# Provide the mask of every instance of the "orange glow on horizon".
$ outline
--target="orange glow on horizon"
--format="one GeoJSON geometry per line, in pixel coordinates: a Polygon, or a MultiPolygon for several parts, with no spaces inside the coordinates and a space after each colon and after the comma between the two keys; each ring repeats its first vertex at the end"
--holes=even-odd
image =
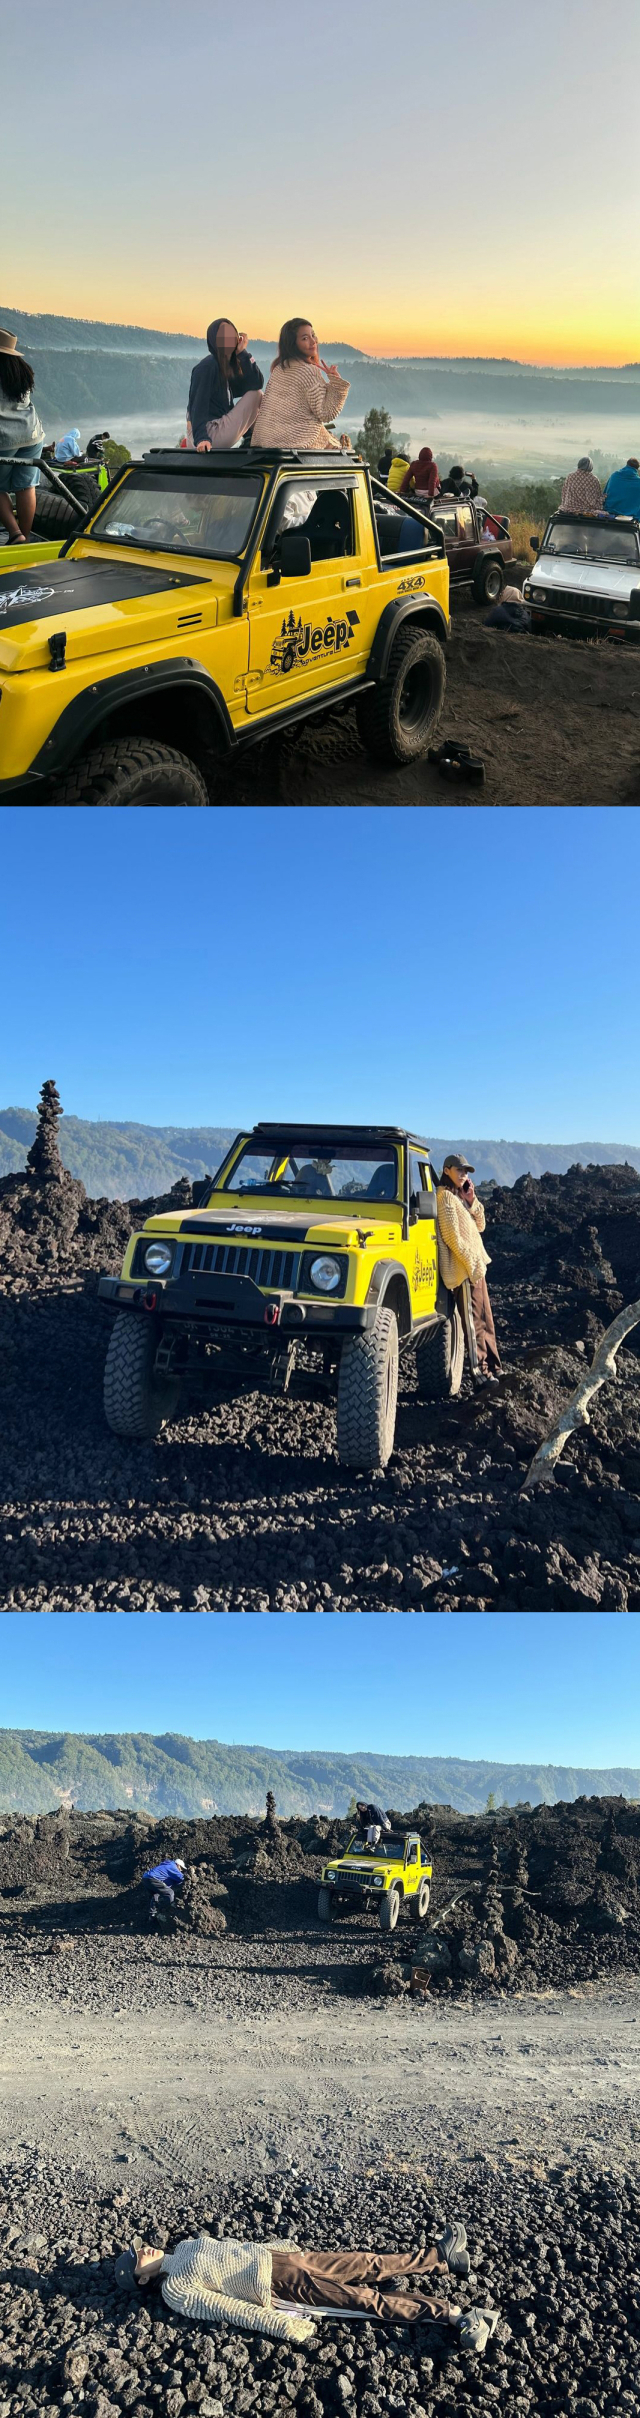
{"type": "MultiPolygon", "coordinates": [[[[492,314],[485,301],[481,312],[474,293],[473,306],[477,321],[465,307],[465,295],[457,297],[455,314],[440,310],[433,318],[426,341],[423,312],[419,324],[398,312],[397,294],[393,319],[364,317],[361,298],[353,310],[344,292],[336,305],[317,299],[315,318],[323,342],[349,344],[378,361],[411,357],[416,360],[481,359],[507,360],[535,369],[618,368],[640,361],[640,323],[634,330],[620,306],[601,314],[598,334],[576,313],[573,329],[570,313],[551,310],[543,332],[535,309],[521,322],[503,296],[501,311],[492,314]]],[[[183,293],[180,301],[169,299],[164,281],[147,280],[142,292],[105,277],[99,290],[94,279],[85,289],[77,265],[74,291],[66,290],[67,280],[46,295],[21,277],[21,309],[35,315],[44,313],[188,335],[203,336],[210,310],[197,295],[183,293]]],[[[242,320],[255,341],[275,342],[281,319],[282,295],[245,296],[242,320]]]]}

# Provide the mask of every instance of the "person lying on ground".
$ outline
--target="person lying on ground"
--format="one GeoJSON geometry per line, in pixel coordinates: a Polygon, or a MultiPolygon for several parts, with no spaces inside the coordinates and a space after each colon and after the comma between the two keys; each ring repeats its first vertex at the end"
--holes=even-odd
{"type": "Polygon", "coordinates": [[[502,1371],[486,1281],[486,1270],[490,1261],[481,1238],[486,1224],[484,1206],[475,1194],[472,1178],[474,1170],[462,1155],[451,1153],[445,1159],[437,1196],[439,1268],[443,1283],[453,1294],[461,1315],[470,1370],[474,1384],[479,1386],[496,1380],[502,1371]]]}
{"type": "Polygon", "coordinates": [[[317,339],[310,321],[294,317],[281,327],[278,350],[261,403],[258,421],[253,431],[252,445],[301,450],[350,450],[350,439],[335,437],[328,425],[341,412],[349,392],[349,383],[342,379],[336,366],[326,364],[319,356],[317,339]]]}
{"type": "Polygon", "coordinates": [[[187,444],[200,451],[234,448],[253,425],[259,408],[264,381],[262,373],[247,349],[247,338],[228,319],[222,317],[212,322],[207,331],[207,356],[195,366],[191,376],[187,412],[187,444]]]}
{"type": "Polygon", "coordinates": [[[35,374],[31,366],[18,351],[16,335],[0,327],[0,525],[6,529],[11,543],[28,541],[34,518],[44,431],[33,401],[35,374]],[[15,513],[10,499],[15,496],[15,513]]]}
{"type": "Polygon", "coordinates": [[[421,449],[417,458],[411,462],[401,483],[399,493],[406,494],[423,495],[431,499],[436,492],[439,482],[439,472],[430,447],[426,446],[421,449]]]}
{"type": "Polygon", "coordinates": [[[390,2322],[447,2324],[456,2329],[460,2348],[482,2350],[500,2322],[498,2310],[464,2310],[443,2289],[449,2274],[468,2275],[470,2264],[464,2225],[453,2222],[429,2249],[416,2252],[329,2251],[304,2250],[292,2242],[248,2243],[204,2233],[179,2243],[173,2253],[145,2243],[124,2252],[115,2262],[116,2281],[124,2290],[161,2280],[162,2297],[172,2310],[203,2324],[227,2324],[274,2338],[302,2342],[314,2339],[314,2317],[301,2314],[378,2318],[390,2322]]]}
{"type": "Polygon", "coordinates": [[[160,1909],[166,1911],[173,1906],[176,1893],[183,1890],[185,1882],[185,1865],[181,1859],[166,1859],[143,1874],[143,1881],[148,1891],[150,1919],[156,1919],[160,1909]]]}
{"type": "Polygon", "coordinates": [[[590,457],[586,456],[578,460],[577,468],[565,478],[561,494],[561,509],[594,516],[604,510],[604,500],[602,487],[593,470],[593,463],[590,457]]]}
{"type": "Polygon", "coordinates": [[[640,465],[636,457],[630,457],[625,466],[612,473],[607,482],[604,493],[604,508],[608,514],[616,516],[629,516],[640,520],[640,465]]]}

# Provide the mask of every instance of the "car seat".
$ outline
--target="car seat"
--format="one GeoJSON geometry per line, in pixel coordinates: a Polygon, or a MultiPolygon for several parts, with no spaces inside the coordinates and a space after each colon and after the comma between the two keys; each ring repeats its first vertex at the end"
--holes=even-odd
{"type": "Polygon", "coordinates": [[[375,1168],[366,1193],[366,1198],[373,1201],[389,1201],[395,1199],[395,1179],[394,1170],[391,1164],[387,1163],[375,1168]]]}
{"type": "Polygon", "coordinates": [[[351,551],[351,516],[349,500],[347,494],[331,491],[319,493],[304,528],[304,534],[309,538],[312,561],[323,561],[342,556],[351,551]]]}

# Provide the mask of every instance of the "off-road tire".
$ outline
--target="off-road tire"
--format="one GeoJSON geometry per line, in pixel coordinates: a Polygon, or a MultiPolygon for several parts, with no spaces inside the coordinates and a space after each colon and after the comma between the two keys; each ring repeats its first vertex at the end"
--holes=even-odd
{"type": "Polygon", "coordinates": [[[430,1901],[430,1886],[428,1880],[422,1880],[418,1894],[409,1901],[409,1910],[412,1921],[416,1924],[420,1924],[426,1919],[430,1901]]]}
{"type": "Polygon", "coordinates": [[[401,1899],[398,1887],[393,1886],[381,1900],[379,1917],[381,1930],[392,1931],[396,1928],[399,1919],[401,1899]]]}
{"type": "Polygon", "coordinates": [[[79,511],[74,511],[72,504],[57,492],[39,485],[36,491],[36,506],[32,528],[32,536],[46,542],[62,541],[73,534],[79,534],[83,526],[85,511],[83,506],[79,511]]]}
{"type": "Polygon", "coordinates": [[[491,557],[478,562],[474,568],[473,579],[474,593],[479,603],[485,605],[493,605],[499,601],[505,585],[505,573],[504,566],[500,558],[491,557]]]}
{"type": "Polygon", "coordinates": [[[141,736],[109,743],[82,758],[63,776],[52,797],[51,803],[114,806],[127,805],[168,805],[203,806],[209,803],[207,786],[195,763],[179,751],[141,736]]]}
{"type": "Polygon", "coordinates": [[[433,633],[411,626],[400,629],[394,642],[387,675],[359,698],[356,705],[356,720],[360,738],[367,751],[376,761],[391,765],[407,763],[425,753],[432,739],[442,712],[446,685],[446,666],[443,648],[433,633]]]}
{"type": "Polygon", "coordinates": [[[434,1401],[451,1399],[459,1393],[462,1379],[464,1360],[464,1332],[459,1310],[456,1304],[450,1317],[438,1319],[417,1341],[415,1353],[419,1393],[422,1399],[434,1401]]]}
{"type": "Polygon", "coordinates": [[[318,1900],[318,1918],[321,1923],[328,1923],[331,1921],[332,1913],[332,1900],[330,1891],[325,1887],[321,1887],[319,1891],[318,1900]]]}
{"type": "Polygon", "coordinates": [[[397,1320],[393,1311],[381,1309],[373,1329],[346,1338],[342,1348],[338,1377],[337,1404],[337,1455],[344,1465],[359,1468],[380,1468],[385,1466],[393,1449],[396,1419],[399,1353],[397,1320]]]}
{"type": "Polygon", "coordinates": [[[152,1314],[121,1313],[116,1317],[110,1339],[105,1366],[103,1394],[105,1416],[109,1427],[117,1435],[143,1440],[155,1436],[163,1425],[174,1417],[179,1397],[179,1381],[154,1378],[153,1366],[157,1344],[156,1324],[152,1314]]]}

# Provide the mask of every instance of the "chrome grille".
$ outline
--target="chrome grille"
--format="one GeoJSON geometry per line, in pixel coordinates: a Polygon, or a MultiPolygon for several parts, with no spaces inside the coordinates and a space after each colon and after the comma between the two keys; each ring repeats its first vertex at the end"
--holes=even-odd
{"type": "Polygon", "coordinates": [[[247,1276],[260,1288],[294,1290],[297,1281],[300,1253],[281,1248],[236,1246],[231,1243],[195,1243],[183,1245],[180,1274],[218,1274],[247,1276]]]}

